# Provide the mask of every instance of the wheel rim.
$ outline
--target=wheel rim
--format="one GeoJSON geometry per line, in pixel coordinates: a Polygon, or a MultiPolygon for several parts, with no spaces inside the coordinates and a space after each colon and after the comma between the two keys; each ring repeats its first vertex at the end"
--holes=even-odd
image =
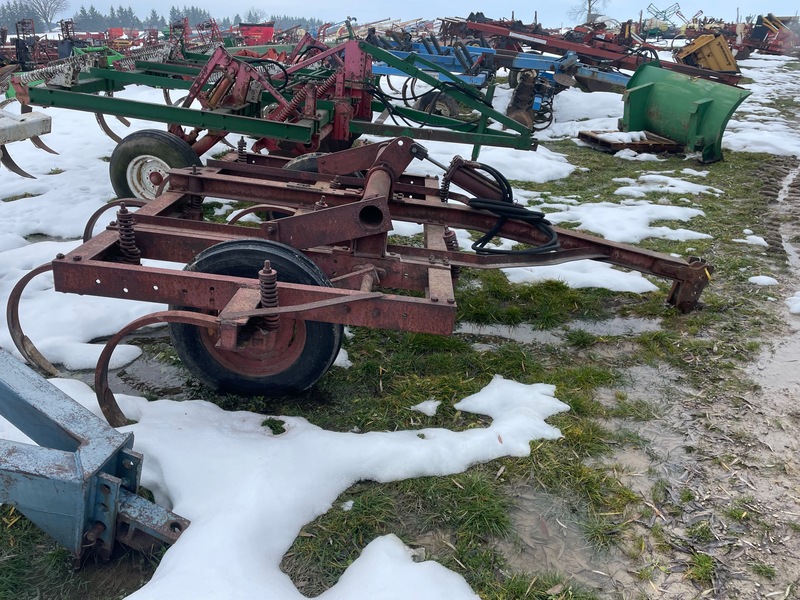
{"type": "Polygon", "coordinates": [[[162,159],[152,155],[142,155],[133,159],[128,165],[126,171],[126,180],[129,187],[135,196],[144,199],[151,200],[156,197],[167,176],[167,172],[171,167],[162,159]]]}
{"type": "Polygon", "coordinates": [[[435,106],[434,113],[442,116],[451,117],[456,116],[451,113],[450,107],[446,102],[442,100],[436,100],[435,106]]]}
{"type": "Polygon", "coordinates": [[[281,317],[276,331],[268,332],[255,326],[248,329],[249,338],[235,351],[223,350],[216,346],[219,339],[218,330],[205,328],[200,331],[200,338],[208,353],[222,366],[228,370],[250,378],[264,377],[284,372],[299,359],[305,347],[307,337],[305,322],[288,317],[281,317]]]}
{"type": "MultiPolygon", "coordinates": [[[[267,330],[267,319],[253,318],[237,332],[235,346],[222,349],[217,345],[220,340],[219,325],[207,326],[174,322],[169,324],[174,347],[182,361],[196,377],[214,389],[243,394],[256,394],[272,397],[300,392],[314,385],[331,366],[341,346],[343,326],[319,321],[308,321],[290,313],[278,315],[275,329],[267,330]]],[[[269,260],[280,282],[331,287],[329,280],[315,264],[291,247],[275,242],[254,239],[229,241],[214,245],[199,253],[185,269],[204,273],[250,278],[269,260]]],[[[194,310],[178,307],[170,307],[174,310],[194,310]]],[[[212,316],[215,309],[209,309],[212,316]]]]}

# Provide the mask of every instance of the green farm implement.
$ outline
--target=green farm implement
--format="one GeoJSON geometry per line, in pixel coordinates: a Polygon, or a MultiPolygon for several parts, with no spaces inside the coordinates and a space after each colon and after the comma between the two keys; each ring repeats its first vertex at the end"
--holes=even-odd
{"type": "Polygon", "coordinates": [[[11,77],[17,99],[23,104],[94,112],[107,133],[112,133],[104,121],[108,114],[124,121],[135,118],[169,125],[163,135],[136,135],[120,140],[111,165],[112,183],[118,195],[154,198],[169,169],[199,164],[199,157],[231,133],[253,139],[251,150],[292,155],[346,149],[362,134],[472,144],[474,159],[482,145],[534,150],[538,144],[528,127],[491,108],[492,84],[483,90],[459,79],[442,66],[414,54],[402,58],[362,41],[352,40],[331,48],[312,47],[289,64],[261,58],[234,56],[221,46],[210,55],[180,53],[176,44],[147,49],[145,54],[112,60],[94,52],[63,59],[44,68],[11,77]],[[380,87],[372,62],[378,62],[459,102],[471,115],[469,120],[438,114],[434,109],[420,110],[394,102],[380,87]],[[166,104],[122,98],[120,92],[133,85],[162,89],[166,104]],[[171,93],[185,96],[173,103],[171,93]],[[503,129],[489,128],[492,122],[503,129]],[[373,121],[375,112],[382,116],[373,121]]]}

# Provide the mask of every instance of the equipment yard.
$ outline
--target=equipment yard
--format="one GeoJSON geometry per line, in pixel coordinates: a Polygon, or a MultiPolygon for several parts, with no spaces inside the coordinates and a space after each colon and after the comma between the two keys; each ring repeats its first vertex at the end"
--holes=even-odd
{"type": "Polygon", "coordinates": [[[628,92],[581,91],[572,77],[621,82],[569,48],[533,77],[513,66],[523,59],[506,47],[486,76],[496,84],[475,93],[470,78],[439,85],[466,64],[475,77],[489,55],[477,39],[452,57],[434,52],[420,60],[374,37],[374,45],[352,40],[268,74],[222,50],[184,63],[139,61],[128,71],[95,65],[64,85],[64,71],[46,67],[14,81],[17,98],[36,106],[37,128],[9,115],[0,151],[15,142],[0,171],[0,299],[8,307],[0,335],[0,358],[0,393],[7,419],[0,418],[0,599],[168,598],[477,599],[800,598],[800,409],[800,82],[800,59],[757,50],[737,64],[736,86],[703,77],[701,99],[693,98],[684,66],[639,69],[628,92]],[[56,426],[45,426],[11,398],[25,396],[20,382],[71,408],[48,407],[56,426]],[[92,439],[93,422],[100,441],[73,455],[64,438],[92,439]],[[104,444],[111,464],[92,471],[104,444]],[[651,131],[687,118],[664,138],[651,131]],[[361,86],[373,70],[382,74],[381,85],[361,86]],[[317,83],[283,89],[300,74],[317,83]],[[465,127],[450,110],[475,117],[465,127]],[[167,71],[173,95],[157,84],[167,71]],[[77,489],[65,472],[77,465],[77,489]],[[660,119],[653,106],[674,111],[660,119]]]}

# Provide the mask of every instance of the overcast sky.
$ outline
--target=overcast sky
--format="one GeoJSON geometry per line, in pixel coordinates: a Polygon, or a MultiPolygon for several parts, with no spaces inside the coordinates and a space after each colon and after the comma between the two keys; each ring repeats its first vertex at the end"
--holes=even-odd
{"type": "MultiPolygon", "coordinates": [[[[434,3],[429,0],[405,0],[401,2],[383,2],[379,1],[354,3],[334,2],[327,0],[272,0],[268,3],[249,0],[236,0],[224,4],[214,0],[188,0],[161,2],[154,0],[135,2],[135,13],[142,19],[154,8],[162,15],[168,16],[170,6],[197,6],[207,10],[218,20],[238,14],[243,17],[254,6],[268,14],[318,18],[324,21],[339,22],[352,15],[361,23],[387,18],[408,20],[417,18],[466,17],[471,11],[482,10],[487,17],[494,19],[515,18],[526,23],[533,22],[537,10],[539,21],[546,27],[558,27],[575,24],[565,14],[577,1],[557,2],[526,2],[503,0],[470,4],[452,0],[440,0],[434,3]]],[[[772,0],[766,3],[749,0],[739,2],[723,0],[694,0],[678,3],[681,13],[689,18],[702,8],[704,15],[734,21],[738,12],[742,20],[748,15],[757,15],[768,11],[779,16],[797,15],[800,4],[797,0],[772,0]]],[[[620,21],[631,19],[638,20],[640,12],[649,17],[647,8],[651,3],[646,0],[608,0],[604,12],[609,16],[620,21]]],[[[87,8],[92,5],[101,12],[107,13],[109,6],[134,6],[130,2],[107,0],[70,0],[70,7],[62,17],[71,16],[83,5],[87,8]]],[[[663,11],[677,3],[672,0],[657,0],[652,3],[663,11]]],[[[673,23],[680,24],[680,20],[674,16],[673,23]]]]}

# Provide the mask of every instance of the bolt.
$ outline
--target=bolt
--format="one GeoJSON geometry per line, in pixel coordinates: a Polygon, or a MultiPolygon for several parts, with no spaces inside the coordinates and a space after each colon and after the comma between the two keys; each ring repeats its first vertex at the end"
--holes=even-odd
{"type": "Polygon", "coordinates": [[[56,255],[56,259],[61,259],[65,258],[65,255],[63,253],[59,253],[56,255]]]}
{"type": "Polygon", "coordinates": [[[77,262],[82,260],[82,257],[80,255],[77,255],[73,256],[73,261],[75,261],[77,262]]]}
{"type": "Polygon", "coordinates": [[[134,462],[130,459],[123,459],[122,464],[123,468],[127,469],[131,469],[134,468],[134,462]]]}
{"type": "Polygon", "coordinates": [[[92,528],[85,533],[84,538],[88,543],[93,544],[97,541],[99,537],[103,534],[106,528],[104,524],[98,521],[92,527],[92,528]]]}

